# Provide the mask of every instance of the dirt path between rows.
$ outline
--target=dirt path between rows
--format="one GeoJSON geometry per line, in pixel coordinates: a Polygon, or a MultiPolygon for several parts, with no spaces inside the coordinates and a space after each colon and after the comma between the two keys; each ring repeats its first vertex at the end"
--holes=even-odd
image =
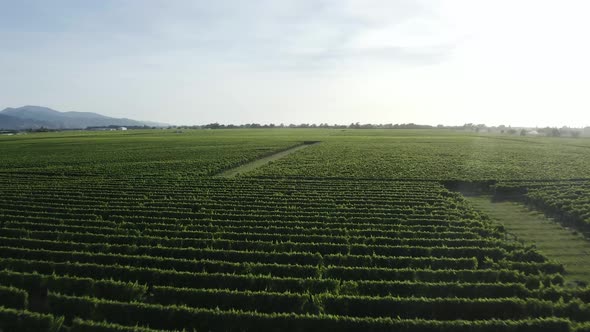
{"type": "Polygon", "coordinates": [[[311,143],[306,143],[292,147],[292,148],[278,152],[274,154],[261,158],[239,166],[226,170],[216,175],[216,177],[221,177],[228,178],[235,177],[241,174],[245,173],[262,166],[272,161],[274,161],[284,157],[295,152],[309,147],[318,144],[322,142],[313,142],[311,143]]]}
{"type": "Polygon", "coordinates": [[[530,244],[535,244],[536,248],[548,257],[564,265],[566,272],[566,280],[572,282],[580,282],[590,284],[590,242],[585,240],[583,236],[574,230],[568,229],[539,212],[530,210],[521,203],[507,201],[501,202],[493,202],[489,196],[479,196],[477,197],[466,197],[477,209],[489,215],[494,221],[504,225],[509,233],[530,244]]]}

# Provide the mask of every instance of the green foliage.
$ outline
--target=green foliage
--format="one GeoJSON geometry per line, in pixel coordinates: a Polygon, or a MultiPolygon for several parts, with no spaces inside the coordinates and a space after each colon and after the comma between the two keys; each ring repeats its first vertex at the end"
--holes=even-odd
{"type": "Polygon", "coordinates": [[[0,306],[0,331],[11,332],[56,332],[60,331],[64,320],[63,317],[57,317],[47,314],[43,314],[26,311],[7,308],[0,306]]]}
{"type": "Polygon", "coordinates": [[[495,185],[495,198],[499,200],[504,199],[510,199],[522,201],[531,207],[545,212],[549,216],[571,227],[577,228],[583,231],[590,231],[590,180],[578,179],[567,181],[530,181],[518,182],[504,181],[495,185]]]}
{"type": "MultiPolygon", "coordinates": [[[[529,246],[508,239],[503,229],[470,206],[461,196],[446,189],[441,183],[484,189],[495,183],[493,179],[588,176],[587,157],[571,158],[587,143],[578,139],[574,147],[567,138],[550,141],[516,137],[480,136],[414,131],[300,131],[189,131],[179,134],[168,131],[157,132],[38,134],[0,139],[0,184],[0,305],[17,309],[0,308],[0,329],[20,331],[56,331],[64,323],[70,331],[300,331],[457,331],[461,332],[522,331],[583,331],[590,316],[588,290],[564,288],[564,268],[529,246]],[[235,179],[210,177],[215,173],[306,141],[323,141],[248,173],[235,179]],[[571,163],[566,171],[557,168],[557,161],[571,163]],[[542,157],[545,163],[542,168],[535,163],[542,157]],[[26,310],[44,311],[49,314],[35,314],[26,310]]],[[[558,210],[573,210],[576,190],[569,187],[560,191],[558,210]]],[[[542,191],[523,189],[532,198],[542,191]]],[[[507,185],[506,190],[524,191],[507,185]]]]}
{"type": "Polygon", "coordinates": [[[0,306],[4,306],[9,308],[20,309],[26,309],[28,304],[27,299],[28,295],[26,291],[15,287],[8,287],[0,285],[0,306]]]}
{"type": "Polygon", "coordinates": [[[478,181],[498,180],[590,178],[590,155],[586,152],[589,145],[587,139],[582,143],[575,144],[572,139],[555,140],[543,137],[506,137],[491,135],[472,135],[441,133],[422,131],[413,131],[414,135],[409,137],[394,131],[380,135],[366,131],[359,131],[367,136],[348,136],[348,132],[336,137],[327,138],[321,144],[305,149],[253,171],[249,174],[261,177],[338,178],[411,179],[478,181]]]}

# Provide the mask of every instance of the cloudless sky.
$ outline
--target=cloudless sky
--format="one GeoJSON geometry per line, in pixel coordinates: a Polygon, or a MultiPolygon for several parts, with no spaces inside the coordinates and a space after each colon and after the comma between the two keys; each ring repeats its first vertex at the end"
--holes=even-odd
{"type": "Polygon", "coordinates": [[[486,0],[383,0],[253,0],[249,1],[149,0],[0,0],[0,108],[27,105],[41,105],[64,111],[87,111],[112,116],[179,124],[230,123],[400,123],[443,124],[484,123],[489,125],[538,126],[590,126],[590,2],[583,0],[486,0]]]}

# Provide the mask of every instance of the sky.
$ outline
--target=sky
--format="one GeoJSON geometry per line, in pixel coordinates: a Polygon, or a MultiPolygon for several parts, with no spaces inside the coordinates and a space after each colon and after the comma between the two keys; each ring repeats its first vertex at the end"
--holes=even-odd
{"type": "Polygon", "coordinates": [[[0,0],[0,108],[39,105],[62,111],[83,111],[174,124],[243,123],[408,123],[458,125],[466,123],[521,126],[590,126],[590,45],[588,41],[590,2],[583,0],[462,0],[232,0],[160,0],[0,0]]]}

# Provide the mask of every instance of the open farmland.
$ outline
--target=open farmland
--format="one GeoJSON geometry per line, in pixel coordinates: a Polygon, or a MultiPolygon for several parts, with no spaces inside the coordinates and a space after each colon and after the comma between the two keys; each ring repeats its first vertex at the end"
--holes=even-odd
{"type": "Polygon", "coordinates": [[[126,134],[103,132],[76,132],[57,135],[53,134],[38,134],[27,136],[9,136],[0,138],[1,145],[0,173],[28,173],[35,174],[83,176],[141,176],[174,178],[207,176],[301,143],[298,139],[290,135],[277,136],[261,135],[257,132],[225,133],[220,135],[211,131],[203,131],[186,133],[171,131],[139,131],[126,134]]]}
{"type": "Polygon", "coordinates": [[[575,180],[571,181],[553,181],[549,182],[543,181],[529,182],[525,181],[513,182],[501,182],[495,186],[495,198],[498,200],[510,199],[522,201],[528,205],[542,211],[568,226],[580,229],[585,232],[590,232],[590,180],[575,180]]]}
{"type": "MultiPolygon", "coordinates": [[[[566,287],[567,269],[527,243],[517,242],[483,212],[476,210],[461,195],[444,187],[451,181],[495,183],[495,189],[516,180],[541,180],[551,186],[552,180],[590,178],[589,140],[481,136],[443,131],[369,130],[203,130],[178,133],[171,131],[131,131],[127,133],[74,133],[0,137],[0,330],[9,331],[345,331],[590,331],[590,289],[566,287]],[[322,141],[230,179],[214,177],[222,171],[307,142],[322,141]]],[[[541,185],[536,191],[551,196],[555,192],[541,185]]],[[[557,194],[556,200],[576,195],[557,194]]],[[[579,192],[587,201],[587,190],[579,192]]]]}
{"type": "Polygon", "coordinates": [[[557,261],[565,267],[566,284],[590,284],[590,274],[588,270],[590,259],[590,241],[579,232],[563,226],[552,218],[548,217],[541,212],[529,209],[526,205],[516,201],[496,200],[490,199],[490,195],[468,196],[468,201],[479,210],[486,213],[493,221],[503,226],[510,235],[529,243],[534,243],[535,248],[551,259],[557,261]]]}
{"type": "Polygon", "coordinates": [[[414,131],[404,135],[397,135],[384,131],[373,134],[365,132],[366,136],[362,136],[358,133],[353,136],[345,136],[348,131],[336,133],[343,136],[333,136],[326,139],[323,143],[304,150],[252,172],[252,175],[266,177],[300,177],[365,178],[452,180],[474,181],[495,180],[540,179],[552,180],[557,179],[590,178],[590,140],[565,139],[529,138],[490,136],[479,136],[451,133],[443,135],[426,130],[422,133],[414,131]]]}

